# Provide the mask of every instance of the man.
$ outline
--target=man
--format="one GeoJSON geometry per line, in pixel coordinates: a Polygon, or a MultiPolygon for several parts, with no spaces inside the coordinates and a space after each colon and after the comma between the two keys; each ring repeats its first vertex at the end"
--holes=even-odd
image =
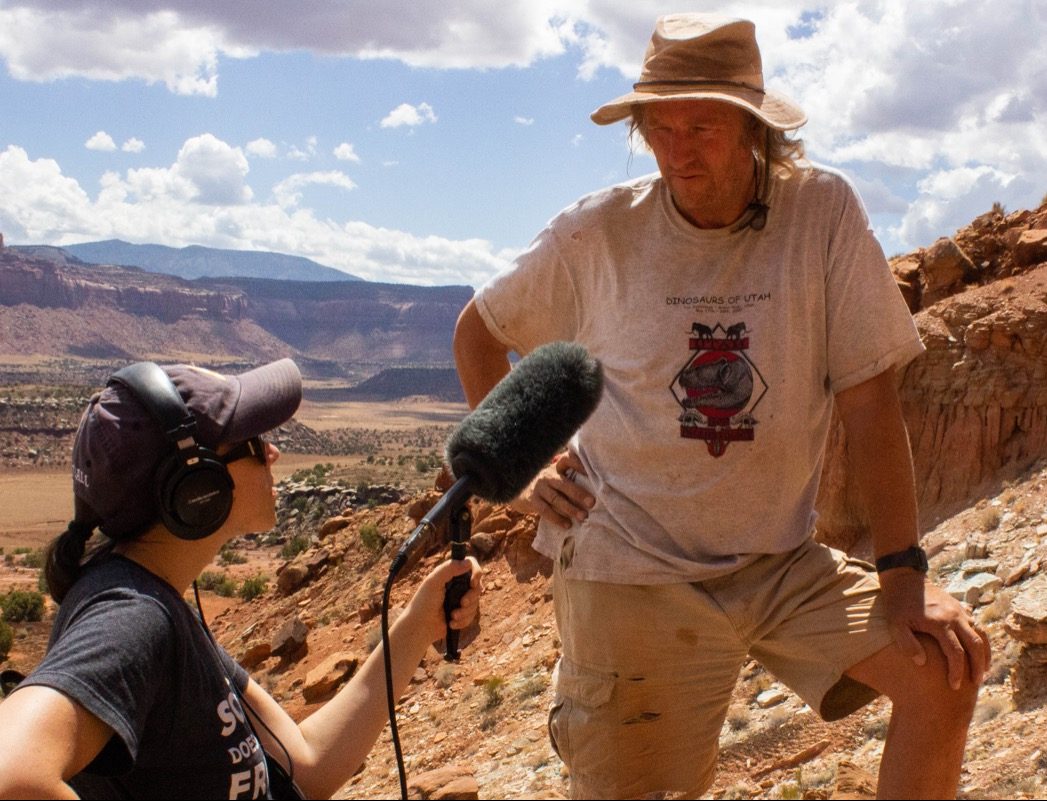
{"type": "Polygon", "coordinates": [[[803,125],[806,116],[792,101],[765,89],[753,24],[710,15],[680,14],[659,19],[635,90],[593,112],[598,125],[628,119],[656,156],[658,173],[588,195],[556,217],[510,270],[486,285],[462,312],[455,334],[455,356],[468,400],[474,406],[509,369],[508,351],[524,353],[549,340],[577,340],[604,364],[604,399],[564,455],[521,496],[517,506],[542,516],[535,547],[555,560],[557,618],[563,645],[550,724],[554,745],[569,768],[573,797],[635,797],[668,793],[700,795],[712,781],[721,727],[741,665],[753,656],[827,719],[839,719],[883,693],[894,702],[879,778],[880,796],[945,798],[956,793],[968,723],[989,659],[988,642],[964,607],[925,580],[926,556],[919,547],[913,473],[894,374],[923,348],[855,192],[841,175],[802,161],[802,145],[784,134],[803,125]],[[878,571],[813,542],[814,504],[833,403],[845,425],[851,465],[867,498],[878,571]]]}

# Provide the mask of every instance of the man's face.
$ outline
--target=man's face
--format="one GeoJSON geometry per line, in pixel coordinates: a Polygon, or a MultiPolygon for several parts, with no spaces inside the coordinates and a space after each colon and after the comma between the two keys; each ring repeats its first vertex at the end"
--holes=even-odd
{"type": "Polygon", "coordinates": [[[643,132],[679,211],[693,224],[701,228],[723,227],[735,221],[753,196],[754,163],[748,130],[751,118],[744,110],[728,103],[710,100],[681,100],[650,103],[644,110],[643,132]]]}

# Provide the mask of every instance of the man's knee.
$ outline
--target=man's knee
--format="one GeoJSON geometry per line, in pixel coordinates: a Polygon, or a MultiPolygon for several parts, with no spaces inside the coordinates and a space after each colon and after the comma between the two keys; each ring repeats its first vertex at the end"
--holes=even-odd
{"type": "Polygon", "coordinates": [[[966,728],[974,709],[980,685],[973,678],[969,665],[965,665],[959,687],[955,689],[950,685],[948,662],[936,640],[928,635],[917,634],[927,658],[923,665],[918,665],[893,644],[848,670],[847,675],[873,688],[889,698],[896,712],[926,715],[931,719],[941,720],[946,725],[957,724],[966,728]]]}
{"type": "Polygon", "coordinates": [[[959,686],[955,688],[950,684],[948,661],[934,638],[920,633],[919,638],[927,658],[923,665],[917,665],[910,659],[899,653],[899,657],[905,669],[887,694],[896,711],[926,714],[947,727],[953,725],[968,727],[981,685],[973,679],[969,665],[965,665],[959,686]]]}

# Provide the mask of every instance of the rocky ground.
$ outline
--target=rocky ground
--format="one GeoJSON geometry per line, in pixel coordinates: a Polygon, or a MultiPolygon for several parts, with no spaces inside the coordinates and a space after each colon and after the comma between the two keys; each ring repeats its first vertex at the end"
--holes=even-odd
{"type": "MultiPolygon", "coordinates": [[[[398,707],[398,723],[413,793],[419,797],[553,798],[567,795],[567,776],[546,735],[546,714],[551,701],[550,675],[560,649],[552,614],[550,567],[529,548],[534,522],[506,509],[476,503],[472,547],[486,570],[481,623],[458,664],[448,664],[431,649],[398,707]]],[[[204,604],[218,638],[296,718],[302,718],[331,695],[377,642],[381,591],[393,552],[436,496],[433,492],[394,499],[396,487],[376,488],[372,496],[348,496],[343,488],[299,484],[283,486],[279,529],[270,535],[238,542],[212,566],[234,584],[262,575],[268,588],[251,602],[206,592],[204,604]],[[294,540],[306,549],[292,557],[287,547],[294,540]]],[[[1041,798],[1047,791],[1047,644],[1047,521],[1047,462],[1041,462],[997,495],[985,499],[924,535],[936,581],[969,599],[994,645],[994,666],[975,713],[960,794],[963,798],[1041,798]]],[[[744,669],[723,731],[720,770],[711,798],[798,798],[871,797],[890,706],[881,700],[841,722],[826,725],[755,662],[744,669]]],[[[388,728],[363,768],[337,795],[343,798],[397,797],[398,788],[388,728]]],[[[16,647],[4,667],[31,668],[43,653],[47,621],[17,626],[16,647]]],[[[22,565],[28,555],[7,555],[0,569],[1,587],[36,585],[36,569],[22,565]]],[[[394,616],[428,566],[442,556],[438,551],[399,582],[393,593],[394,616]]]]}

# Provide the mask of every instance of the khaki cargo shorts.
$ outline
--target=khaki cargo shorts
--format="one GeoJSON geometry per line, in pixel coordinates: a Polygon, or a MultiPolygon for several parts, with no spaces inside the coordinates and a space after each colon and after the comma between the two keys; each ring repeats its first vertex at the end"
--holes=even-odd
{"type": "Polygon", "coordinates": [[[564,650],[556,671],[556,696],[548,721],[553,746],[570,771],[572,798],[633,798],[668,793],[697,797],[712,783],[721,729],[741,667],[751,656],[829,721],[844,717],[877,697],[870,688],[843,676],[844,671],[888,645],[891,640],[878,600],[879,584],[871,566],[810,540],[790,553],[765,556],[734,574],[705,582],[639,586],[564,579],[573,551],[573,540],[566,540],[556,567],[555,607],[564,650]]]}

